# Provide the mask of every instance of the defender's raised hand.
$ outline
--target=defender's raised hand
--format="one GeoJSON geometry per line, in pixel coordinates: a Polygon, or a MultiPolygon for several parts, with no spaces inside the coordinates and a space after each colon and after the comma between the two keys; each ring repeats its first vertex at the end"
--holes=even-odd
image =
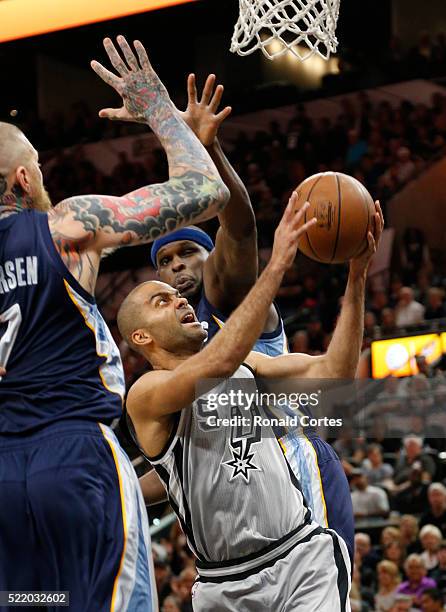
{"type": "Polygon", "coordinates": [[[123,100],[123,106],[117,109],[107,108],[100,111],[99,116],[113,120],[133,121],[150,123],[151,115],[156,112],[157,108],[160,104],[171,103],[168,92],[152,67],[145,49],[139,40],[134,41],[135,52],[123,36],[118,36],[117,41],[125,61],[121,56],[110,38],[104,39],[104,46],[112,65],[120,76],[113,73],[95,60],[91,62],[91,67],[103,80],[117,91],[123,100]]]}
{"type": "Polygon", "coordinates": [[[229,115],[232,109],[228,106],[217,113],[223,95],[224,87],[220,83],[215,89],[215,84],[216,78],[214,74],[210,74],[207,78],[202,93],[201,98],[198,102],[195,74],[190,74],[187,81],[188,99],[188,104],[186,110],[180,113],[183,119],[198,137],[204,146],[211,146],[214,142],[221,124],[229,115]]]}

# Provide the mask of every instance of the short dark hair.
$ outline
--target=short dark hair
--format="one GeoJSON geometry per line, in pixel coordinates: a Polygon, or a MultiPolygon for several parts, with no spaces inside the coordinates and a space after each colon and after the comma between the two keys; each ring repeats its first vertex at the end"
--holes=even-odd
{"type": "Polygon", "coordinates": [[[430,588],[423,591],[422,596],[427,595],[434,601],[436,602],[443,603],[443,596],[441,591],[437,588],[430,588]]]}

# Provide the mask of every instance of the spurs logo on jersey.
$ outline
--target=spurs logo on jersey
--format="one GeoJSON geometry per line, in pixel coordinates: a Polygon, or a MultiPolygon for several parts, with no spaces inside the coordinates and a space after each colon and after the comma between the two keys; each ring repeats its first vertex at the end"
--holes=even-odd
{"type": "Polygon", "coordinates": [[[261,416],[256,406],[250,408],[248,417],[244,413],[247,411],[241,411],[238,406],[233,406],[231,412],[231,417],[237,422],[231,428],[231,436],[229,442],[229,448],[232,455],[231,459],[221,463],[232,470],[230,481],[240,476],[248,483],[250,478],[251,471],[262,471],[254,462],[254,457],[256,450],[251,447],[261,441],[261,427],[255,424],[254,415],[261,416]],[[243,424],[242,418],[246,418],[249,423],[246,427],[243,424]]]}
{"type": "MultiPolygon", "coordinates": [[[[229,435],[228,443],[230,458],[220,463],[230,469],[230,482],[239,477],[243,478],[249,484],[251,471],[262,471],[256,464],[254,458],[257,450],[253,446],[261,442],[261,426],[255,423],[254,416],[262,417],[256,405],[252,404],[246,410],[238,405],[231,405],[230,428],[225,423],[221,425],[229,435]]],[[[208,401],[199,397],[195,403],[197,414],[198,425],[202,431],[213,431],[224,418],[216,408],[210,407],[208,401]]]]}

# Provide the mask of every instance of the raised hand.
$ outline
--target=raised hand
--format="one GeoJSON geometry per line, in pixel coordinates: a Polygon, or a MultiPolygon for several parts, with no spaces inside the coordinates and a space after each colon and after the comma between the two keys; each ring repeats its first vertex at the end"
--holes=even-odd
{"type": "Polygon", "coordinates": [[[217,113],[223,95],[224,87],[220,83],[215,89],[215,84],[216,78],[214,74],[210,74],[207,78],[202,93],[201,98],[198,102],[195,74],[190,74],[187,81],[188,99],[188,104],[186,110],[180,113],[183,119],[198,137],[204,146],[211,146],[214,142],[221,124],[229,115],[232,109],[228,106],[217,113]]]}
{"type": "Polygon", "coordinates": [[[277,264],[280,270],[287,270],[293,263],[295,259],[298,247],[299,239],[307,230],[317,222],[316,216],[303,224],[302,223],[306,211],[310,205],[307,201],[297,213],[296,208],[298,197],[295,191],[291,196],[282,218],[275,232],[273,248],[271,258],[271,263],[277,264]]]}
{"type": "Polygon", "coordinates": [[[110,38],[104,38],[104,46],[112,65],[120,76],[115,74],[96,61],[91,61],[91,68],[108,84],[116,90],[123,100],[123,106],[117,109],[111,108],[102,109],[99,113],[100,117],[115,120],[144,122],[150,124],[152,117],[161,105],[172,104],[166,89],[151,65],[145,49],[139,40],[134,41],[135,53],[123,36],[118,36],[117,41],[125,60],[121,56],[110,38]]]}

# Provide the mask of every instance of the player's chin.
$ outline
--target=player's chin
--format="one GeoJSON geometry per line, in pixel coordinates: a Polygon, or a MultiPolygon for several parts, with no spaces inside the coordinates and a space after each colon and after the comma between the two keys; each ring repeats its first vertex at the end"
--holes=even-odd
{"type": "Polygon", "coordinates": [[[181,324],[182,329],[184,335],[191,339],[205,341],[207,337],[207,333],[204,329],[200,322],[194,321],[195,322],[181,324]]]}

